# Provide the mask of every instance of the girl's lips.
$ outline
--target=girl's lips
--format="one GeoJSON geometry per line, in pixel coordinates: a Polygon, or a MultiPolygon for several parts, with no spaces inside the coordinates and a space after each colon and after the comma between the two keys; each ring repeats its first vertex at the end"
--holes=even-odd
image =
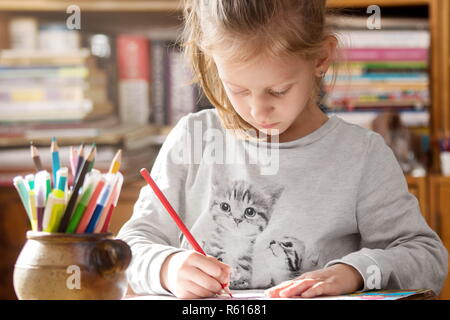
{"type": "Polygon", "coordinates": [[[277,123],[265,124],[259,124],[259,126],[264,127],[262,128],[268,129],[272,128],[278,125],[279,123],[278,121],[277,123]]]}

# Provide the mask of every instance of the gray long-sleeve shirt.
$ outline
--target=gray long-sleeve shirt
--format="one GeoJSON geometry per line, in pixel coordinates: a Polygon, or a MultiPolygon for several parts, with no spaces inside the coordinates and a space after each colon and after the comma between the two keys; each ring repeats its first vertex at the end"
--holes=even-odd
{"type": "MultiPolygon", "coordinates": [[[[351,265],[358,270],[364,280],[364,289],[409,289],[430,288],[439,293],[447,275],[448,253],[436,233],[429,228],[420,211],[417,199],[410,193],[403,173],[391,150],[379,134],[344,121],[334,116],[313,132],[297,140],[281,143],[242,140],[223,129],[215,109],[189,114],[181,119],[167,137],[151,170],[152,176],[176,211],[207,253],[232,266],[231,288],[266,288],[309,271],[340,263],[351,265]]],[[[160,267],[169,254],[190,248],[173,221],[148,185],[142,188],[131,219],[121,229],[118,236],[130,245],[133,253],[132,262],[127,272],[130,285],[136,293],[168,294],[160,285],[160,267]]]]}

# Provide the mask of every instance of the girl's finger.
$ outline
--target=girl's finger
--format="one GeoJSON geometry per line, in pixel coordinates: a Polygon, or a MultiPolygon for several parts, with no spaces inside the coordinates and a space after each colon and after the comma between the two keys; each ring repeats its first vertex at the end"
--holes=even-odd
{"type": "Polygon", "coordinates": [[[322,281],[318,279],[301,279],[303,280],[298,280],[296,281],[290,286],[280,291],[279,294],[280,297],[287,297],[300,296],[304,291],[309,289],[310,288],[319,281],[322,281]]]}
{"type": "Polygon", "coordinates": [[[220,292],[222,288],[221,283],[216,279],[203,272],[203,271],[199,269],[194,267],[190,275],[189,276],[189,280],[195,283],[211,292],[216,293],[220,292]]]}
{"type": "Polygon", "coordinates": [[[264,292],[266,296],[273,297],[276,295],[277,296],[279,291],[289,286],[293,283],[294,280],[288,280],[290,281],[285,281],[273,287],[268,289],[264,292]]]}
{"type": "Polygon", "coordinates": [[[222,270],[226,273],[230,274],[231,272],[231,268],[228,264],[224,263],[216,258],[211,256],[207,256],[207,258],[214,262],[214,263],[219,265],[222,270]]]}
{"type": "Polygon", "coordinates": [[[301,296],[305,298],[309,298],[324,295],[326,295],[330,293],[330,284],[324,281],[320,281],[312,286],[307,290],[302,293],[301,296]]]}
{"type": "Polygon", "coordinates": [[[192,260],[192,266],[196,267],[206,273],[212,277],[217,279],[218,278],[223,277],[223,273],[224,273],[220,265],[216,262],[200,254],[198,254],[195,259],[192,260]]]}
{"type": "Polygon", "coordinates": [[[200,298],[212,297],[216,294],[192,281],[188,281],[188,285],[189,287],[188,291],[200,298]]]}

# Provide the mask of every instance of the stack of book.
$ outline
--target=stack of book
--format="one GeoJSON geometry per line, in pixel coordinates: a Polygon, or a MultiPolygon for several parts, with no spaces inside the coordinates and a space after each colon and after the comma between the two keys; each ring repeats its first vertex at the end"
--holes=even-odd
{"type": "Polygon", "coordinates": [[[105,73],[96,66],[95,60],[87,49],[81,49],[69,52],[56,52],[40,50],[12,50],[0,51],[0,123],[74,121],[103,117],[112,113],[113,109],[107,95],[107,78],[105,73]]]}
{"type": "Polygon", "coordinates": [[[385,18],[383,22],[383,28],[379,30],[368,30],[365,19],[350,19],[335,21],[342,53],[335,66],[337,70],[338,77],[334,79],[332,74],[328,74],[325,79],[325,91],[327,95],[324,103],[328,110],[338,114],[350,121],[368,127],[380,111],[386,110],[399,112],[403,123],[408,126],[422,127],[428,125],[429,119],[428,107],[430,103],[429,90],[429,58],[430,34],[424,21],[415,22],[403,19],[385,18]]]}

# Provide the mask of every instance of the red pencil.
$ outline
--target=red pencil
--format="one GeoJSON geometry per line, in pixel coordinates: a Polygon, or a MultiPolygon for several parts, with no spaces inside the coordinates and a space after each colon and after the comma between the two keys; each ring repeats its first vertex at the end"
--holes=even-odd
{"type": "MultiPolygon", "coordinates": [[[[175,222],[188,241],[194,249],[196,251],[206,256],[207,255],[184,224],[178,215],[162,192],[151,177],[147,169],[143,168],[139,171],[143,177],[153,190],[169,214],[175,222]]],[[[226,284],[221,284],[223,289],[232,297],[232,295],[228,288],[226,284]]]]}

